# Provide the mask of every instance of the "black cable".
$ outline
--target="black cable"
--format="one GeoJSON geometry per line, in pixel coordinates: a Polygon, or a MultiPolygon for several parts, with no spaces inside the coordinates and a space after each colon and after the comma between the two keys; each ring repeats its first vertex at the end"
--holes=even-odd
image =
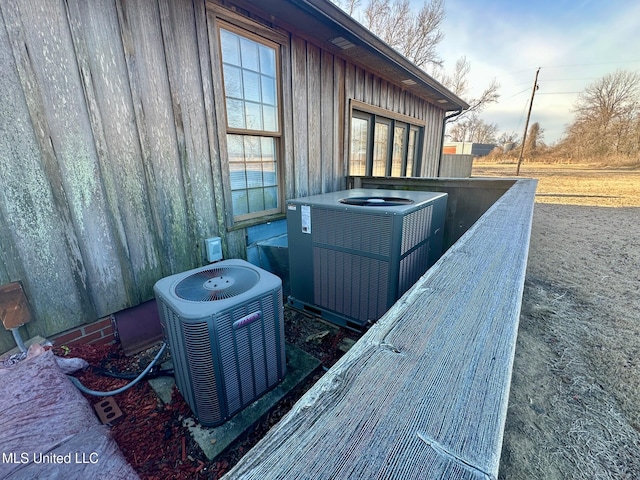
{"type": "MultiPolygon", "coordinates": [[[[138,377],[142,372],[129,373],[113,371],[103,367],[92,366],[92,371],[100,375],[113,378],[124,379],[134,379],[138,377]]],[[[162,376],[174,376],[174,369],[162,369],[158,370],[152,369],[145,375],[144,379],[156,378],[162,376]]]]}

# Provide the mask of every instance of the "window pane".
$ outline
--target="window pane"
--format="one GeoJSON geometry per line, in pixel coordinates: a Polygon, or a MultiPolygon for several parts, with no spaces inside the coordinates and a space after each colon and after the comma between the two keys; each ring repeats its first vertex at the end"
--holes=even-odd
{"type": "Polygon", "coordinates": [[[353,176],[364,176],[366,173],[367,147],[367,143],[368,121],[364,119],[353,117],[351,120],[351,142],[350,149],[349,174],[353,176]]]}
{"type": "Polygon", "coordinates": [[[255,161],[261,159],[261,138],[254,136],[243,136],[244,140],[245,157],[245,161],[255,161]]]}
{"type": "Polygon", "coordinates": [[[240,58],[239,36],[231,32],[221,29],[220,32],[220,37],[223,61],[230,64],[239,66],[241,65],[240,58]]]}
{"type": "Polygon", "coordinates": [[[255,71],[259,71],[258,48],[258,43],[252,40],[245,38],[241,38],[240,42],[242,65],[243,69],[249,69],[255,71]]]}
{"type": "Polygon", "coordinates": [[[261,78],[262,102],[266,104],[275,106],[276,101],[275,78],[262,75],[261,78]]]}
{"type": "Polygon", "coordinates": [[[227,139],[228,155],[230,162],[244,162],[244,152],[243,137],[239,135],[228,135],[227,139]]]}
{"type": "Polygon", "coordinates": [[[372,176],[386,176],[386,168],[388,152],[389,125],[385,123],[376,122],[375,126],[374,143],[372,176]]]}
{"type": "Polygon", "coordinates": [[[238,190],[245,189],[247,186],[246,173],[244,164],[234,163],[230,165],[230,182],[232,190],[238,190]]]}
{"type": "Polygon", "coordinates": [[[228,98],[226,103],[227,109],[227,118],[228,126],[234,128],[246,128],[245,120],[244,107],[244,102],[240,100],[233,100],[228,98]]]}
{"type": "Polygon", "coordinates": [[[242,84],[241,69],[230,65],[224,65],[224,86],[227,97],[242,98],[242,84]]]}
{"type": "Polygon", "coordinates": [[[276,116],[276,108],[269,106],[262,106],[263,118],[263,127],[264,131],[274,132],[278,131],[278,124],[276,116]]]}
{"type": "Polygon", "coordinates": [[[259,212],[265,210],[264,197],[262,188],[253,189],[248,191],[249,213],[259,212]]]}
{"type": "Polygon", "coordinates": [[[261,163],[246,163],[247,184],[248,188],[257,187],[263,186],[262,175],[262,167],[261,163]]]}
{"type": "Polygon", "coordinates": [[[254,72],[243,70],[244,99],[254,102],[261,102],[261,88],[260,75],[254,72]]]}
{"type": "Polygon", "coordinates": [[[275,51],[267,46],[262,45],[261,44],[259,48],[260,52],[260,70],[263,74],[268,75],[272,77],[276,77],[276,66],[275,51]]]}
{"type": "Polygon", "coordinates": [[[273,209],[277,208],[278,204],[278,194],[277,187],[268,187],[264,189],[264,195],[265,209],[273,209]]]}
{"type": "Polygon", "coordinates": [[[394,130],[393,146],[392,155],[391,176],[396,177],[400,177],[402,173],[402,161],[404,152],[405,132],[406,131],[405,127],[400,126],[396,126],[394,130]]]}
{"type": "Polygon", "coordinates": [[[251,102],[245,102],[246,128],[254,130],[263,130],[262,108],[260,104],[251,102]]]}
{"type": "Polygon", "coordinates": [[[273,138],[269,138],[263,137],[261,142],[262,154],[262,177],[265,186],[277,186],[277,167],[275,153],[275,143],[273,138]]]}
{"type": "Polygon", "coordinates": [[[413,170],[413,166],[415,158],[415,149],[416,145],[417,131],[412,128],[409,133],[409,137],[408,144],[407,153],[406,176],[408,177],[412,176],[413,170]]]}
{"type": "Polygon", "coordinates": [[[262,172],[263,184],[266,186],[277,185],[277,176],[274,162],[264,162],[262,165],[262,172]]]}
{"type": "Polygon", "coordinates": [[[262,75],[260,78],[261,86],[261,93],[262,95],[261,100],[263,104],[263,130],[268,131],[275,132],[279,130],[277,114],[277,98],[275,78],[262,75]]]}
{"type": "Polygon", "coordinates": [[[267,160],[275,162],[275,143],[273,138],[267,137],[260,137],[260,144],[262,160],[267,160]]]}
{"type": "Polygon", "coordinates": [[[247,192],[244,188],[244,190],[232,191],[232,203],[233,211],[234,215],[241,215],[249,213],[247,192]]]}

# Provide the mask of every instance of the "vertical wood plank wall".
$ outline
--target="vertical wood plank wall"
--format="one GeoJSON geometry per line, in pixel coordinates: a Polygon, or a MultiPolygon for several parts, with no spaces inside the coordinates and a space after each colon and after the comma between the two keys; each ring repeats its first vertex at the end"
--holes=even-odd
{"type": "MultiPolygon", "coordinates": [[[[36,319],[25,327],[27,335],[52,335],[153,298],[152,286],[160,277],[205,264],[203,238],[222,235],[228,258],[244,256],[246,245],[244,229],[227,231],[225,202],[216,110],[219,67],[213,63],[210,49],[217,48],[217,40],[210,35],[205,2],[198,0],[0,0],[0,216],[0,284],[22,280],[36,319]]],[[[436,176],[443,111],[394,85],[297,36],[292,35],[283,64],[283,164],[284,196],[290,198],[346,188],[347,160],[349,140],[349,100],[354,99],[401,114],[413,116],[426,123],[421,176],[436,176]]],[[[10,333],[0,330],[0,352],[14,346],[10,333]]]]}

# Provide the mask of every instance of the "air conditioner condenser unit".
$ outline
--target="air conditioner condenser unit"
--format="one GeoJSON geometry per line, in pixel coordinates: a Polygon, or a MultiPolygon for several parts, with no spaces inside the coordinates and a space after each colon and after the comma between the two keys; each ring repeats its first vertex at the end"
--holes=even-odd
{"type": "Polygon", "coordinates": [[[226,260],[161,279],[154,286],[162,327],[170,349],[174,368],[176,385],[187,403],[203,426],[218,426],[243,408],[274,387],[284,378],[286,371],[282,285],[280,278],[243,260],[226,260]]]}
{"type": "Polygon", "coordinates": [[[291,294],[288,299],[291,306],[308,311],[339,325],[358,330],[379,319],[435,262],[441,256],[447,197],[447,193],[412,191],[365,189],[353,189],[295,199],[287,201],[287,219],[291,294]]]}

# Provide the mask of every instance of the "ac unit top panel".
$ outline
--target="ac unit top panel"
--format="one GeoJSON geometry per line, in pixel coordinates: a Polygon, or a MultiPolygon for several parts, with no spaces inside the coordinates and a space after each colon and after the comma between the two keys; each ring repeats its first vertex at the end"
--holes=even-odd
{"type": "Polygon", "coordinates": [[[441,197],[446,197],[447,193],[435,192],[371,189],[352,189],[287,200],[287,204],[292,206],[297,205],[311,205],[315,207],[376,213],[393,215],[397,214],[404,215],[421,208],[426,204],[430,203],[441,197]]]}
{"type": "Polygon", "coordinates": [[[171,307],[183,320],[195,319],[200,320],[226,310],[246,301],[254,299],[257,295],[263,295],[282,287],[280,278],[243,260],[235,259],[230,259],[166,277],[158,281],[154,286],[155,294],[171,307]],[[193,290],[194,294],[190,295],[188,289],[193,290]],[[206,298],[215,298],[210,301],[206,298]]]}

